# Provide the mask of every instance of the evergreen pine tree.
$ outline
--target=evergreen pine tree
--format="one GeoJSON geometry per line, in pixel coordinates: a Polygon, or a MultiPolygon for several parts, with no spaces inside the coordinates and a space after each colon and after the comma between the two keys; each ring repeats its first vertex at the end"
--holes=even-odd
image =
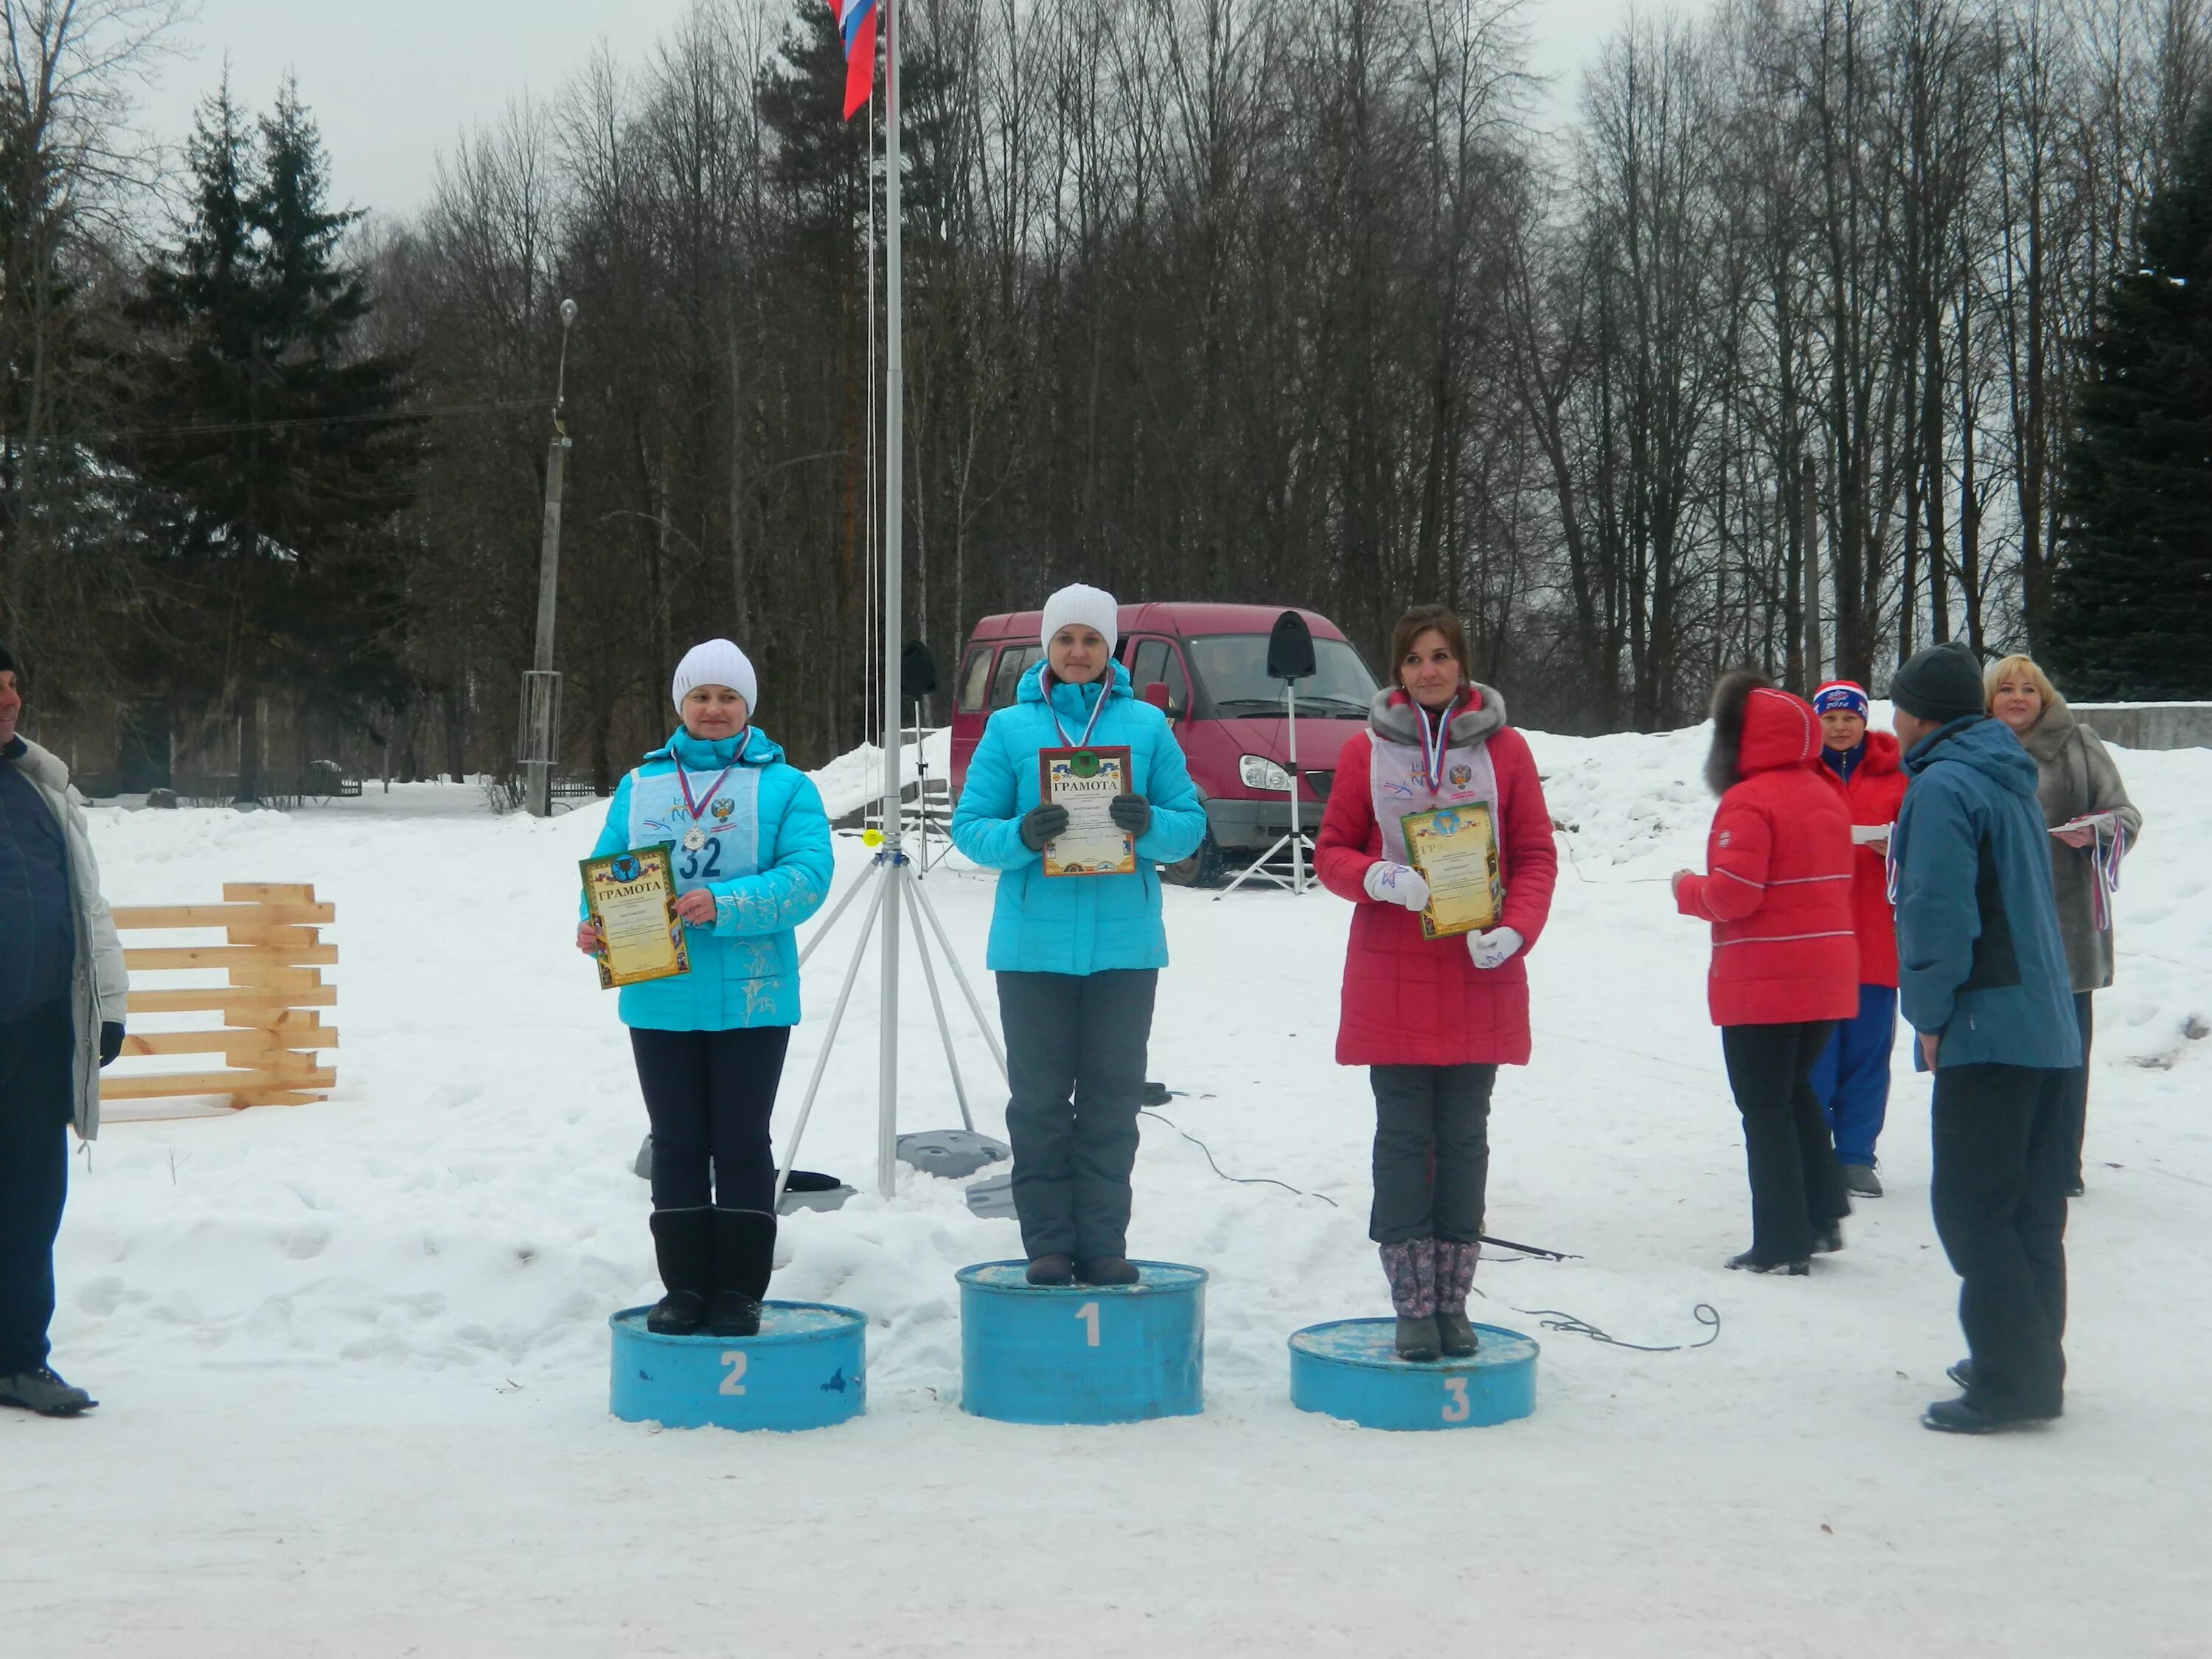
{"type": "Polygon", "coordinates": [[[397,670],[391,647],[399,605],[388,528],[411,499],[420,455],[418,428],[404,416],[404,363],[365,349],[360,335],[372,303],[360,275],[343,262],[343,237],[359,215],[329,209],[322,145],[312,119],[289,82],[252,140],[226,84],[199,112],[188,153],[193,179],[191,220],[149,269],[136,309],[149,341],[141,434],[129,443],[127,464],[165,496],[164,549],[175,576],[167,666],[173,686],[234,706],[245,722],[239,795],[259,794],[258,699],[274,691],[357,711],[362,701],[389,699],[397,670]]]}
{"type": "Polygon", "coordinates": [[[2116,280],[2090,350],[2095,375],[2081,392],[2076,426],[2066,457],[2066,496],[2075,527],[2055,579],[2047,641],[2038,642],[2074,693],[2094,696],[2174,700],[2212,696],[2212,105],[2199,116],[2169,183],[2146,214],[2137,272],[2116,280]]]}

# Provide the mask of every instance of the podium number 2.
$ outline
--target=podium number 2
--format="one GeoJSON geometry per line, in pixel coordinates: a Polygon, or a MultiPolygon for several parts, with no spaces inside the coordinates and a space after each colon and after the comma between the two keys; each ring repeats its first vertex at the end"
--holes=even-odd
{"type": "Polygon", "coordinates": [[[728,1374],[720,1382],[719,1393],[723,1395],[744,1395],[746,1391],[742,1380],[746,1371],[749,1356],[745,1351],[726,1351],[720,1355],[720,1364],[728,1370],[728,1374]]]}
{"type": "Polygon", "coordinates": [[[1442,1419],[1448,1423],[1460,1423],[1468,1420],[1471,1408],[1467,1392],[1467,1379],[1460,1376],[1451,1376],[1443,1379],[1447,1399],[1443,1408],[1442,1419]]]}
{"type": "Polygon", "coordinates": [[[1085,1304],[1078,1310],[1074,1316],[1077,1320],[1086,1324],[1086,1346],[1094,1348],[1100,1346],[1099,1322],[1099,1306],[1095,1301],[1085,1304]]]}

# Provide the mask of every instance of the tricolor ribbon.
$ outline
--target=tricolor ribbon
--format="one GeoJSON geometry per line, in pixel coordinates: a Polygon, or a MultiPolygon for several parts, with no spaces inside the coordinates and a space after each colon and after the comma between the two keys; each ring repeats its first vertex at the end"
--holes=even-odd
{"type": "MultiPolygon", "coordinates": [[[[1107,702],[1109,693],[1105,684],[1101,681],[1099,696],[1092,708],[1080,738],[1071,738],[1060,720],[1052,698],[1050,685],[1046,686],[1045,705],[1065,747],[1086,748],[1097,722],[1107,702]]],[[[1069,684],[1052,677],[1054,684],[1069,684]]]]}
{"type": "MultiPolygon", "coordinates": [[[[702,817],[701,799],[694,797],[689,781],[687,770],[679,757],[677,761],[677,775],[684,801],[693,823],[699,823],[702,817]]],[[[735,757],[705,793],[703,800],[710,805],[731,774],[741,762],[749,743],[751,728],[748,727],[744,737],[740,742],[735,757]]]]}

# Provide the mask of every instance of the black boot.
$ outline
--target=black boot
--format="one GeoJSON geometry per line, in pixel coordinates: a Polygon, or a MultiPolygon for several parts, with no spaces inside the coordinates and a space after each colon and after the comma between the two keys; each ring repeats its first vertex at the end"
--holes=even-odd
{"type": "Polygon", "coordinates": [[[714,1231],[714,1286],[707,1318],[708,1330],[717,1338],[755,1335],[760,1328],[761,1307],[770,1279],[777,1222],[770,1212],[718,1207],[712,1211],[714,1231]]]}
{"type": "Polygon", "coordinates": [[[690,1335],[698,1333],[706,1319],[711,1258],[710,1211],[706,1206],[653,1211],[650,1218],[658,1267],[666,1293],[647,1316],[647,1330],[658,1334],[690,1335]]]}
{"type": "Polygon", "coordinates": [[[1073,1261],[1071,1256],[1062,1253],[1049,1253],[1030,1260],[1025,1273],[1026,1283],[1036,1286],[1056,1287],[1070,1285],[1074,1282],[1073,1261]]]}

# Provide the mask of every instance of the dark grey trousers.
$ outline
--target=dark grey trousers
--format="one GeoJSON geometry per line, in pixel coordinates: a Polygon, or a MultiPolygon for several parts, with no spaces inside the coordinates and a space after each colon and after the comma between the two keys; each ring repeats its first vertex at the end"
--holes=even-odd
{"type": "Polygon", "coordinates": [[[1080,975],[1001,971],[996,976],[1011,1078],[1007,1122],[1013,1158],[1011,1188],[1028,1257],[1064,1253],[1082,1260],[1125,1255],[1132,1201],[1130,1178],[1139,1137],[1138,1126],[1158,979],[1157,969],[1121,969],[1080,975]]]}
{"type": "Polygon", "coordinates": [[[1447,1066],[1376,1066],[1369,1068],[1376,1108],[1370,1238],[1382,1245],[1428,1237],[1462,1243],[1477,1241],[1483,1228],[1489,1155],[1486,1128],[1497,1066],[1469,1064],[1447,1066]]]}
{"type": "Polygon", "coordinates": [[[74,1026],[70,1004],[65,1000],[48,1003],[0,1024],[0,1376],[36,1370],[48,1358],[48,1329],[55,1308],[53,1249],[65,1205],[68,1175],[68,1129],[73,1109],[74,1026]]]}

